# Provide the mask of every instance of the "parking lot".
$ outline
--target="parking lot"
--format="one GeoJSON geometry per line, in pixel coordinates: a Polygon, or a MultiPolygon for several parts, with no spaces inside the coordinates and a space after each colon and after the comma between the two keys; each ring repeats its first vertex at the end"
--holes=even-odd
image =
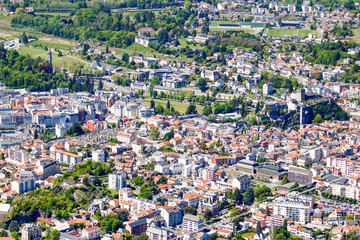
{"type": "Polygon", "coordinates": [[[320,199],[322,200],[317,200],[316,202],[318,205],[321,204],[321,208],[323,208],[325,212],[325,213],[329,213],[333,212],[337,209],[342,209],[343,213],[343,215],[352,214],[356,212],[359,212],[359,205],[357,204],[344,203],[333,200],[325,199],[320,199]]]}

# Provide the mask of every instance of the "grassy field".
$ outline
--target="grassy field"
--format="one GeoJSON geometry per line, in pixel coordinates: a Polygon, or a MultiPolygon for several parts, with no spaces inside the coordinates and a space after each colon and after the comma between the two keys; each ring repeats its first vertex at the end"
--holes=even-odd
{"type": "Polygon", "coordinates": [[[156,52],[155,50],[144,46],[136,43],[134,43],[132,44],[125,49],[139,52],[156,52]]]}
{"type": "Polygon", "coordinates": [[[307,37],[309,37],[307,36],[311,33],[316,33],[316,37],[320,37],[320,34],[315,30],[310,30],[302,29],[298,31],[298,36],[302,38],[307,37]]]}
{"type": "MultiPolygon", "coordinates": [[[[57,71],[60,71],[61,68],[63,63],[64,63],[65,68],[70,71],[72,71],[75,69],[79,68],[84,67],[89,64],[85,61],[73,56],[66,56],[58,57],[57,53],[53,52],[52,55],[53,59],[53,63],[57,71]]],[[[24,55],[29,55],[34,58],[40,57],[43,59],[47,59],[48,55],[47,51],[41,49],[26,47],[20,47],[18,50],[19,54],[24,55]]]]}
{"type": "Polygon", "coordinates": [[[240,235],[244,238],[249,238],[255,235],[255,234],[251,232],[247,232],[240,235]]]}
{"type": "Polygon", "coordinates": [[[43,49],[34,48],[26,47],[20,47],[18,50],[19,54],[22,55],[29,55],[34,58],[41,55],[46,53],[47,52],[43,49]]]}
{"type": "Polygon", "coordinates": [[[69,16],[70,14],[70,12],[35,12],[36,15],[48,15],[59,16],[63,17],[64,16],[69,16]]]}
{"type": "Polygon", "coordinates": [[[218,26],[220,24],[239,24],[237,22],[229,21],[213,21],[212,20],[211,25],[218,26]]]}
{"type": "Polygon", "coordinates": [[[255,31],[254,29],[250,29],[238,28],[233,28],[229,27],[231,28],[219,27],[210,27],[209,30],[212,31],[242,31],[246,33],[254,33],[255,31]]]}
{"type": "Polygon", "coordinates": [[[358,29],[353,29],[353,34],[354,34],[353,38],[352,38],[354,42],[360,44],[360,28],[358,29]]]}
{"type": "MultiPolygon", "coordinates": [[[[189,103],[186,103],[178,102],[170,100],[170,103],[172,107],[174,107],[175,110],[181,113],[185,113],[189,105],[189,103]]],[[[166,108],[167,100],[154,99],[155,105],[160,104],[165,108],[166,108]]],[[[150,106],[150,102],[152,99],[150,98],[145,98],[144,100],[144,104],[148,106],[150,106]]],[[[198,113],[202,113],[203,109],[203,106],[197,105],[196,104],[196,108],[198,112],[198,113]]]]}
{"type": "Polygon", "coordinates": [[[316,33],[317,37],[319,37],[319,33],[315,30],[297,29],[268,29],[267,34],[267,36],[278,36],[280,37],[284,35],[294,36],[294,34],[296,34],[300,37],[302,38],[307,37],[309,33],[316,33]]]}
{"type": "Polygon", "coordinates": [[[188,47],[193,48],[201,49],[204,47],[201,47],[198,43],[196,46],[192,44],[187,44],[186,40],[185,38],[182,38],[178,39],[178,40],[180,44],[180,47],[185,48],[186,46],[190,46],[188,47]]]}
{"type": "Polygon", "coordinates": [[[29,42],[29,46],[35,46],[48,47],[50,42],[50,45],[53,50],[54,49],[65,50],[70,51],[74,46],[62,43],[55,42],[51,42],[42,40],[36,40],[38,41],[34,41],[30,43],[29,42]]]}
{"type": "MultiPolygon", "coordinates": [[[[141,13],[142,11],[143,10],[137,11],[130,11],[124,12],[124,10],[122,9],[113,9],[111,10],[113,13],[122,12],[124,17],[129,16],[130,18],[134,18],[134,17],[137,13],[141,13]]],[[[159,15],[160,11],[158,10],[154,10],[148,9],[146,10],[152,11],[155,15],[155,16],[159,15]]]]}
{"type": "Polygon", "coordinates": [[[268,29],[267,34],[269,36],[278,36],[280,37],[284,35],[288,35],[292,36],[297,33],[298,30],[296,29],[268,29]]]}

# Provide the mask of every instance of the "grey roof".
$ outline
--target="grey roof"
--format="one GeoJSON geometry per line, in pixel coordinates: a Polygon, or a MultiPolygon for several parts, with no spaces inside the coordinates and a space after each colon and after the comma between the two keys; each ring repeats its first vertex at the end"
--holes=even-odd
{"type": "Polygon", "coordinates": [[[280,166],[270,165],[262,165],[257,168],[257,171],[268,175],[278,175],[283,173],[287,171],[280,166]]]}
{"type": "Polygon", "coordinates": [[[311,171],[300,167],[290,166],[289,168],[289,172],[295,172],[295,173],[307,175],[311,173],[311,171]]]}

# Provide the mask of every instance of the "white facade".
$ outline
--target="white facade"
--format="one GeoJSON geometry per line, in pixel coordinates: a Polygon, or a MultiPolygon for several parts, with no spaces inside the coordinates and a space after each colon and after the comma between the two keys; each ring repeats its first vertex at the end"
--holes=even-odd
{"type": "Polygon", "coordinates": [[[183,230],[186,230],[190,232],[194,231],[198,231],[204,227],[203,221],[200,217],[193,215],[188,214],[184,216],[183,221],[183,230]]]}
{"type": "Polygon", "coordinates": [[[357,163],[349,159],[343,158],[328,157],[326,163],[328,168],[329,167],[333,167],[339,169],[339,170],[341,174],[346,176],[349,175],[355,171],[355,165],[357,165],[357,163]]]}
{"type": "Polygon", "coordinates": [[[134,134],[130,133],[122,132],[118,132],[117,139],[120,143],[126,143],[128,144],[134,141],[135,139],[135,138],[134,134]]]}
{"type": "Polygon", "coordinates": [[[289,201],[285,200],[285,201],[278,202],[274,204],[274,208],[273,213],[275,215],[280,215],[286,217],[286,218],[295,222],[304,224],[310,221],[309,220],[309,219],[312,208],[311,206],[307,206],[301,202],[293,201],[289,201]]]}
{"type": "Polygon", "coordinates": [[[360,199],[360,191],[359,187],[353,186],[348,186],[337,184],[332,183],[330,186],[331,192],[333,194],[339,196],[356,199],[359,201],[360,199]]]}
{"type": "Polygon", "coordinates": [[[56,160],[60,163],[68,164],[69,166],[73,166],[81,162],[82,162],[82,156],[75,154],[60,150],[56,150],[55,153],[56,160]]]}
{"type": "Polygon", "coordinates": [[[97,149],[99,150],[93,150],[92,153],[92,160],[95,162],[105,162],[106,158],[105,155],[105,151],[101,149],[97,149]]]}
{"type": "Polygon", "coordinates": [[[125,175],[122,173],[112,173],[110,174],[109,175],[109,179],[108,181],[109,189],[113,189],[118,190],[126,187],[126,175],[125,175]]]}

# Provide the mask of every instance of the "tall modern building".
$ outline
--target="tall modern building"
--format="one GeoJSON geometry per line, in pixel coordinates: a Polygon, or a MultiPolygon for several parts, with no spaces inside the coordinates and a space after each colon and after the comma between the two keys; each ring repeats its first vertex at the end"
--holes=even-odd
{"type": "Polygon", "coordinates": [[[113,189],[118,190],[126,187],[126,173],[110,173],[109,176],[108,183],[109,189],[113,189]]]}
{"type": "Polygon", "coordinates": [[[15,191],[20,194],[35,190],[36,186],[35,185],[35,178],[33,177],[28,177],[26,178],[18,179],[14,181],[11,183],[12,191],[15,191]]]}
{"type": "Polygon", "coordinates": [[[22,149],[18,146],[14,146],[10,148],[9,147],[8,157],[8,161],[9,161],[13,164],[17,165],[21,164],[25,164],[28,160],[28,153],[24,150],[22,149]]]}

